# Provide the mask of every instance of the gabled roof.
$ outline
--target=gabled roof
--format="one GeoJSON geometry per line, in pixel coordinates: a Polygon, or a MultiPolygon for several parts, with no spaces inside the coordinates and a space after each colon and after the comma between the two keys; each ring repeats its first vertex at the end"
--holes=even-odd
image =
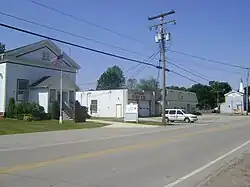
{"type": "MultiPolygon", "coordinates": [[[[29,87],[32,88],[49,88],[60,89],[60,83],[61,77],[60,75],[58,76],[47,76],[43,77],[30,85],[29,87]]],[[[79,88],[67,75],[63,75],[62,82],[63,80],[63,88],[78,90],[79,90],[79,88]]]]}
{"type": "MultiPolygon", "coordinates": [[[[11,57],[17,57],[15,58],[21,57],[29,53],[30,53],[34,52],[43,48],[47,48],[50,51],[55,55],[58,56],[61,54],[61,50],[56,44],[49,40],[43,40],[41,41],[27,45],[14,49],[10,50],[5,52],[4,55],[6,58],[11,57]]],[[[72,59],[65,53],[63,51],[63,56],[64,60],[65,60],[70,63],[71,66],[77,69],[80,69],[80,66],[72,59]]]]}
{"type": "Polygon", "coordinates": [[[238,94],[238,95],[243,96],[244,94],[244,93],[236,91],[237,90],[233,90],[227,93],[223,95],[226,96],[227,96],[233,93],[238,94]]]}
{"type": "Polygon", "coordinates": [[[30,85],[29,87],[36,87],[41,83],[50,77],[52,76],[45,76],[43,77],[30,85]]]}

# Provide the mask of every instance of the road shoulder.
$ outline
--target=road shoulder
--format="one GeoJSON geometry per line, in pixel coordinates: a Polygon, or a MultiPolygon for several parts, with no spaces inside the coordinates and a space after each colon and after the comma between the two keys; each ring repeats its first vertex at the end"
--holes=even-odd
{"type": "Polygon", "coordinates": [[[223,166],[204,180],[204,181],[200,183],[197,187],[203,187],[224,186],[231,187],[246,186],[250,186],[250,150],[247,151],[240,156],[235,158],[223,166]]]}

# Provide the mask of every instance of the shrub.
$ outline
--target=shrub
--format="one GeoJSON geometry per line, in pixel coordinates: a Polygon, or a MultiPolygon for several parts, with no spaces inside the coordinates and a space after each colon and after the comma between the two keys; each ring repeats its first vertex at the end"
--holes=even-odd
{"type": "Polygon", "coordinates": [[[8,107],[6,115],[7,118],[14,118],[16,115],[16,107],[14,98],[10,98],[8,107]]]}
{"type": "Polygon", "coordinates": [[[26,114],[23,116],[23,120],[26,121],[32,121],[33,119],[33,118],[32,114],[26,114]]]}
{"type": "Polygon", "coordinates": [[[45,111],[44,113],[44,107],[40,106],[39,104],[33,103],[31,109],[32,107],[31,112],[31,114],[38,119],[44,120],[43,119],[45,114],[46,115],[45,111]]]}
{"type": "Polygon", "coordinates": [[[26,119],[27,117],[24,117],[28,114],[30,114],[34,120],[44,120],[48,119],[48,117],[44,110],[44,107],[43,107],[36,103],[21,103],[16,106],[16,115],[15,115],[17,119],[23,120],[24,118],[26,119]]]}
{"type": "Polygon", "coordinates": [[[85,122],[87,117],[88,117],[87,108],[88,107],[83,106],[82,107],[78,101],[76,101],[75,104],[75,119],[74,119],[76,123],[79,122],[85,122]]]}
{"type": "Polygon", "coordinates": [[[24,116],[24,114],[17,114],[15,118],[19,120],[23,120],[24,116]]]}
{"type": "Polygon", "coordinates": [[[59,106],[57,101],[53,101],[52,103],[51,114],[51,118],[54,119],[59,119],[59,106]]]}

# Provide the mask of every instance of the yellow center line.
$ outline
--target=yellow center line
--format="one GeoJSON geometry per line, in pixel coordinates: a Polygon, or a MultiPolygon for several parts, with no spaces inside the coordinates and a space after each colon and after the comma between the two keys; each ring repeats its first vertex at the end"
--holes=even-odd
{"type": "Polygon", "coordinates": [[[166,138],[157,139],[142,143],[114,148],[99,151],[87,153],[85,153],[77,155],[54,159],[46,161],[39,162],[27,164],[23,164],[6,167],[0,168],[0,174],[8,174],[20,171],[23,171],[51,165],[55,164],[64,163],[81,159],[94,158],[109,154],[122,152],[127,151],[135,150],[139,149],[148,148],[168,142],[172,140],[195,136],[197,135],[206,133],[211,132],[218,132],[227,130],[233,127],[233,126],[228,125],[221,128],[211,128],[207,130],[203,130],[190,133],[186,133],[166,138]]]}

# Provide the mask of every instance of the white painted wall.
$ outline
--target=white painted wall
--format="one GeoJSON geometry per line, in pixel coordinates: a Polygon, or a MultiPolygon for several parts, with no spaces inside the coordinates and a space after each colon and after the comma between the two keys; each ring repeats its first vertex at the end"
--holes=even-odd
{"type": "MultiPolygon", "coordinates": [[[[45,64],[51,64],[51,60],[57,56],[46,47],[43,47],[43,48],[26,54],[19,57],[18,58],[18,59],[27,60],[32,60],[39,61],[45,64]],[[43,54],[44,52],[48,54],[49,60],[44,60],[43,58],[43,54]]],[[[63,62],[63,67],[69,67],[69,65],[67,65],[64,63],[63,62]]]]}
{"type": "Polygon", "coordinates": [[[243,106],[244,104],[243,95],[236,92],[233,92],[225,96],[225,102],[220,105],[220,113],[233,113],[234,111],[234,109],[240,109],[240,112],[243,112],[244,110],[244,106],[243,106]]]}
{"type": "MultiPolygon", "coordinates": [[[[45,76],[56,76],[60,75],[60,71],[49,69],[34,67],[26,66],[15,64],[8,63],[7,66],[7,76],[6,81],[7,89],[6,94],[7,104],[11,97],[14,97],[16,99],[17,80],[18,78],[23,79],[27,79],[30,81],[30,85],[31,84],[36,81],[45,76]]],[[[74,73],[64,72],[64,74],[69,76],[69,78],[75,82],[76,78],[76,73],[74,73]]]]}
{"type": "Polygon", "coordinates": [[[35,102],[39,104],[39,105],[44,107],[45,112],[48,113],[48,101],[49,103],[48,96],[48,90],[50,89],[42,88],[39,88],[35,89],[31,89],[30,92],[30,98],[29,96],[30,102],[35,102]]]}
{"type": "Polygon", "coordinates": [[[122,111],[122,117],[124,117],[124,110],[125,106],[127,103],[127,98],[128,98],[127,94],[127,90],[101,90],[99,91],[90,91],[80,92],[76,92],[76,100],[78,100],[82,106],[86,106],[89,110],[89,115],[90,113],[90,108],[91,100],[97,100],[97,113],[93,113],[90,115],[97,117],[116,117],[116,105],[121,105],[122,111]]]}
{"type": "Polygon", "coordinates": [[[19,57],[17,57],[21,59],[34,60],[44,60],[42,59],[43,55],[43,52],[49,53],[49,57],[50,59],[56,57],[56,55],[50,51],[47,47],[42,47],[44,48],[31,52],[26,54],[19,57]]]}
{"type": "Polygon", "coordinates": [[[0,112],[5,112],[5,72],[6,64],[4,63],[2,64],[0,64],[0,112]]]}
{"type": "Polygon", "coordinates": [[[38,95],[39,102],[38,102],[40,106],[43,106],[46,113],[48,113],[48,91],[41,91],[43,92],[39,92],[38,95]]]}

